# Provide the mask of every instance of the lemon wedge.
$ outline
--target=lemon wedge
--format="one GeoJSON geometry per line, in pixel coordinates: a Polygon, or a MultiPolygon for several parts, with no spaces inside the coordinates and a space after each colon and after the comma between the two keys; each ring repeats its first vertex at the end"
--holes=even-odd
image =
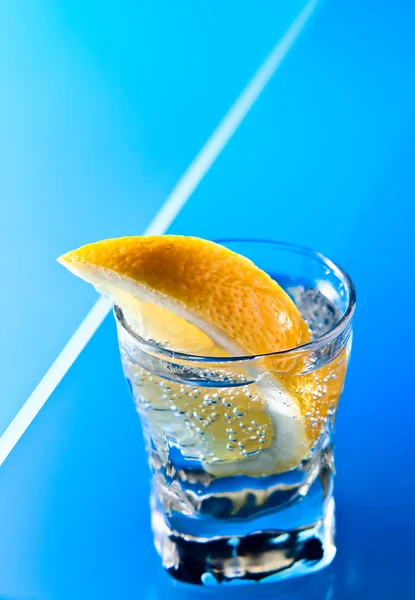
{"type": "MultiPolygon", "coordinates": [[[[311,336],[309,329],[291,298],[272,278],[246,258],[216,243],[192,237],[166,235],[162,236],[138,236],[109,239],[83,246],[60,257],[59,262],[76,275],[90,283],[120,306],[132,328],[144,337],[154,339],[176,350],[199,355],[217,357],[267,354],[293,348],[308,342],[311,336]]],[[[187,425],[196,419],[194,430],[203,433],[204,453],[203,462],[206,470],[215,475],[242,473],[258,476],[294,468],[306,457],[319,432],[309,419],[315,409],[323,419],[341,391],[329,384],[329,373],[323,372],[319,375],[282,375],[265,370],[255,373],[255,384],[221,391],[220,400],[214,407],[195,389],[191,399],[179,384],[172,383],[176,409],[183,416],[169,415],[170,424],[185,436],[181,421],[187,415],[187,425]],[[326,387],[324,394],[315,394],[324,379],[326,387]]],[[[142,393],[152,402],[154,385],[146,381],[142,393]]],[[[162,430],[166,423],[153,423],[162,430]]],[[[139,377],[145,382],[146,375],[144,370],[139,377]]]]}

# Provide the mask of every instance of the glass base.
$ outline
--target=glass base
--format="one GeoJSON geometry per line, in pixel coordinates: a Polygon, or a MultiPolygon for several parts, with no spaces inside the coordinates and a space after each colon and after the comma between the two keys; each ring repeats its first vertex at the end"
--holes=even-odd
{"type": "Polygon", "coordinates": [[[335,525],[334,510],[334,501],[332,497],[328,502],[325,518],[310,525],[289,531],[268,530],[255,532],[241,537],[225,537],[203,538],[180,534],[170,529],[166,523],[161,512],[154,505],[152,512],[152,524],[156,548],[162,559],[163,566],[175,578],[184,582],[203,585],[213,585],[221,583],[239,583],[243,581],[276,581],[308,574],[315,572],[329,565],[337,552],[334,542],[335,525]]]}

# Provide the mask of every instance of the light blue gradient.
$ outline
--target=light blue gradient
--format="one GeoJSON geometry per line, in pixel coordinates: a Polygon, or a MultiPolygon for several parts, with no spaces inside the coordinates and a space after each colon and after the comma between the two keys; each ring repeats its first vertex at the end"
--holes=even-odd
{"type": "Polygon", "coordinates": [[[0,358],[3,395],[0,417],[0,434],[37,384],[95,300],[94,291],[76,281],[55,262],[57,256],[78,245],[106,237],[142,233],[202,145],[304,4],[297,0],[286,4],[266,2],[258,12],[235,1],[203,3],[198,7],[188,0],[178,7],[165,0],[150,3],[125,1],[112,5],[100,2],[58,1],[5,1],[0,4],[0,195],[3,217],[0,221],[0,241],[5,291],[0,298],[2,341],[0,358]]]}
{"type": "MultiPolygon", "coordinates": [[[[338,421],[336,501],[338,509],[338,555],[329,570],[304,583],[262,588],[265,598],[328,600],[410,599],[413,593],[412,555],[415,526],[413,517],[412,444],[415,415],[412,368],[413,348],[415,147],[414,8],[408,1],[340,2],[325,0],[249,115],[169,230],[206,237],[262,237],[312,245],[337,261],[353,276],[358,294],[353,356],[338,421]]],[[[143,231],[217,123],[304,4],[300,2],[170,2],[103,2],[3,0],[0,7],[0,237],[3,272],[1,301],[1,432],[27,398],[96,298],[92,291],[53,262],[58,254],[90,240],[143,231]]],[[[139,424],[120,371],[113,322],[107,319],[0,470],[0,598],[54,600],[103,598],[198,599],[197,591],[175,587],[163,574],[151,542],[147,496],[148,480],[139,424]]],[[[228,598],[255,599],[259,591],[225,592],[228,598]]],[[[202,598],[226,597],[208,592],[202,598]]]]}

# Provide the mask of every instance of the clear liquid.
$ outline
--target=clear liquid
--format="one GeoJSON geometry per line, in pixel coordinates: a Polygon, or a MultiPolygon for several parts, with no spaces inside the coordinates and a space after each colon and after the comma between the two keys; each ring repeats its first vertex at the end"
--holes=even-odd
{"type": "MultiPolygon", "coordinates": [[[[331,560],[335,551],[333,543],[333,508],[332,491],[333,459],[331,449],[333,412],[324,417],[312,416],[321,433],[314,447],[295,468],[274,469],[272,447],[276,432],[264,406],[263,391],[248,371],[228,371],[223,366],[209,383],[180,365],[169,367],[143,352],[134,352],[121,331],[120,342],[124,370],[143,425],[153,479],[152,512],[156,545],[166,567],[176,578],[203,584],[244,579],[260,580],[307,572],[319,568],[331,560]]],[[[337,307],[319,291],[287,281],[280,281],[296,303],[314,335],[320,335],[331,329],[340,318],[337,307]]],[[[328,393],[321,384],[315,399],[328,393]]]]}

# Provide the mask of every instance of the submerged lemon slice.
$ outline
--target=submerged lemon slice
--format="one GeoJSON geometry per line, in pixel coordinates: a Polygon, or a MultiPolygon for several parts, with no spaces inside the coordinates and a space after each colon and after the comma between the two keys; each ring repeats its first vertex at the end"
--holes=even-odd
{"type": "MultiPolygon", "coordinates": [[[[309,328],[291,299],[277,283],[249,260],[220,245],[197,238],[165,235],[116,238],[87,245],[63,255],[58,260],[73,273],[94,285],[123,309],[132,327],[145,337],[154,339],[178,350],[206,356],[232,356],[265,354],[293,348],[310,340],[309,328]]],[[[203,443],[210,446],[204,461],[207,470],[216,475],[224,475],[238,472],[256,475],[283,471],[297,466],[307,454],[318,433],[316,427],[310,425],[310,415],[316,405],[316,387],[321,384],[319,377],[281,375],[266,372],[256,375],[257,384],[224,390],[214,409],[196,388],[190,397],[177,383],[169,385],[174,402],[170,425],[178,428],[180,438],[181,415],[186,414],[189,422],[196,419],[195,430],[204,432],[203,443]]],[[[142,374],[137,374],[146,389],[142,392],[151,405],[155,387],[142,374]]],[[[321,413],[327,412],[337,392],[325,394],[327,400],[319,398],[321,413]]],[[[330,378],[324,373],[325,385],[330,378]]]]}

